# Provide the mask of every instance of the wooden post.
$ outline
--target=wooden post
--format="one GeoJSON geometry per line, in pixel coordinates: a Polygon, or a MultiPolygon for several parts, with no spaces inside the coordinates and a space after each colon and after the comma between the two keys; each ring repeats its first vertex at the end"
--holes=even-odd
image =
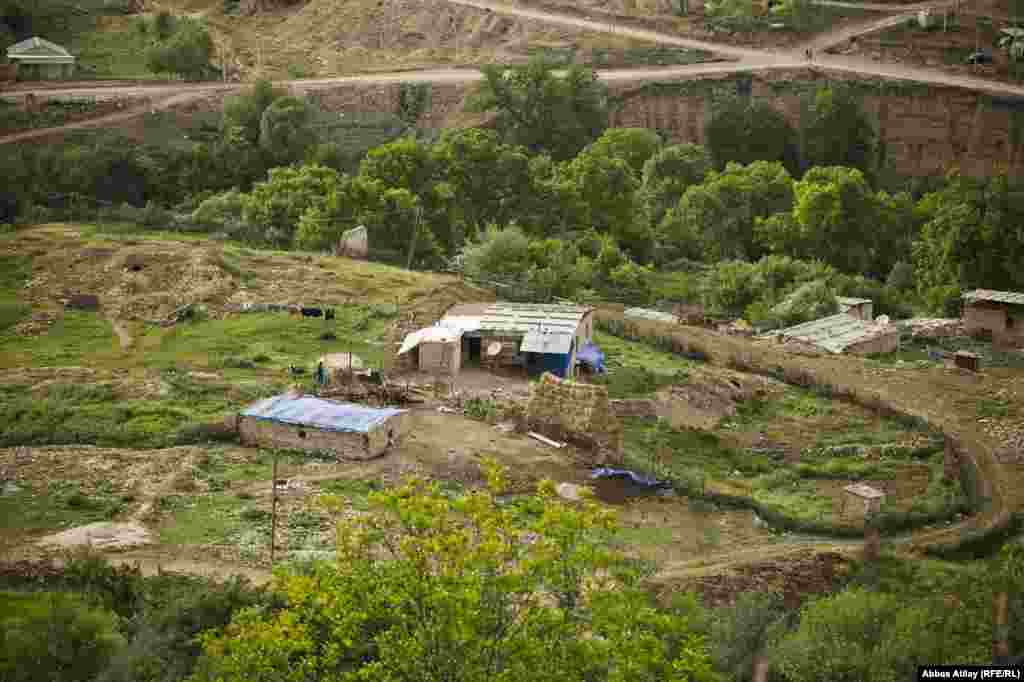
{"type": "Polygon", "coordinates": [[[878,559],[880,552],[880,531],[875,522],[874,513],[869,513],[865,523],[864,561],[870,563],[875,563],[878,559]]]}
{"type": "Polygon", "coordinates": [[[271,568],[273,569],[275,557],[276,531],[277,494],[278,452],[275,448],[272,469],[272,520],[270,550],[270,556],[271,568]]]}
{"type": "Polygon", "coordinates": [[[409,251],[407,261],[407,270],[411,269],[414,256],[415,248],[420,227],[420,223],[422,215],[422,207],[417,207],[416,212],[416,219],[413,233],[411,238],[409,251]]]}
{"type": "Polygon", "coordinates": [[[1010,656],[1009,642],[1008,609],[1009,593],[1001,589],[994,593],[993,598],[993,658],[998,661],[1010,656]]]}

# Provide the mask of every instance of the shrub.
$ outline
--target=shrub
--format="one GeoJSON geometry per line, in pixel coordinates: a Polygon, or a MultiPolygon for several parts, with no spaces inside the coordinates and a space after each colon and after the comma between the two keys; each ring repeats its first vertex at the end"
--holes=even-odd
{"type": "Polygon", "coordinates": [[[91,682],[117,652],[124,647],[125,641],[118,631],[116,618],[112,613],[91,607],[81,598],[71,594],[44,592],[25,594],[2,592],[0,598],[0,677],[7,682],[36,682],[43,679],[52,682],[91,682]]]}

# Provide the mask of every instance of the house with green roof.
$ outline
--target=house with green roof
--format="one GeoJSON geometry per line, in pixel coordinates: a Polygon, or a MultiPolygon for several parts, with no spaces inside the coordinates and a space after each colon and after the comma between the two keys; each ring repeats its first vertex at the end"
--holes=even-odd
{"type": "Polygon", "coordinates": [[[6,55],[10,61],[18,66],[18,77],[22,80],[50,80],[68,78],[73,75],[75,67],[75,57],[64,48],[54,43],[38,37],[33,37],[17,43],[7,48],[6,55]]]}

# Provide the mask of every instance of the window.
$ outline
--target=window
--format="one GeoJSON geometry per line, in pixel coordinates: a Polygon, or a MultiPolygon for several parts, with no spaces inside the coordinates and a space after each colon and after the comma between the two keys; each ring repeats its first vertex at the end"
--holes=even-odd
{"type": "Polygon", "coordinates": [[[304,439],[308,436],[307,435],[306,431],[300,429],[298,432],[298,436],[300,439],[304,439]]]}

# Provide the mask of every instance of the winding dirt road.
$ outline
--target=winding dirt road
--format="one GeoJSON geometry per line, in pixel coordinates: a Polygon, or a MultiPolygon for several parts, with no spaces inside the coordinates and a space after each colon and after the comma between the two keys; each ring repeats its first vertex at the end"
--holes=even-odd
{"type": "MultiPolygon", "coordinates": [[[[933,85],[959,87],[1007,95],[1024,96],[1024,87],[978,78],[953,75],[930,69],[879,63],[866,58],[826,54],[825,50],[848,41],[852,38],[892,27],[916,15],[917,11],[926,7],[936,11],[958,4],[955,0],[890,7],[874,3],[859,4],[835,0],[821,0],[818,4],[892,12],[890,16],[835,29],[788,50],[756,50],[685,38],[663,32],[623,25],[609,15],[609,19],[585,18],[565,13],[488,0],[447,0],[454,4],[547,23],[692,49],[706,50],[729,60],[673,67],[636,69],[598,70],[599,78],[611,82],[679,79],[718,74],[800,68],[810,65],[819,70],[915,81],[933,85]],[[816,52],[813,65],[804,56],[808,47],[816,52]]],[[[190,103],[203,98],[241,90],[242,84],[98,84],[94,86],[54,87],[44,85],[14,88],[7,97],[32,93],[52,97],[147,98],[146,102],[116,113],[55,128],[31,130],[0,137],[0,145],[47,137],[64,131],[112,126],[144,114],[190,103]]],[[[480,80],[479,71],[467,68],[440,69],[368,74],[330,78],[281,81],[276,84],[301,92],[354,84],[390,84],[401,82],[471,83],[480,80]]]]}

